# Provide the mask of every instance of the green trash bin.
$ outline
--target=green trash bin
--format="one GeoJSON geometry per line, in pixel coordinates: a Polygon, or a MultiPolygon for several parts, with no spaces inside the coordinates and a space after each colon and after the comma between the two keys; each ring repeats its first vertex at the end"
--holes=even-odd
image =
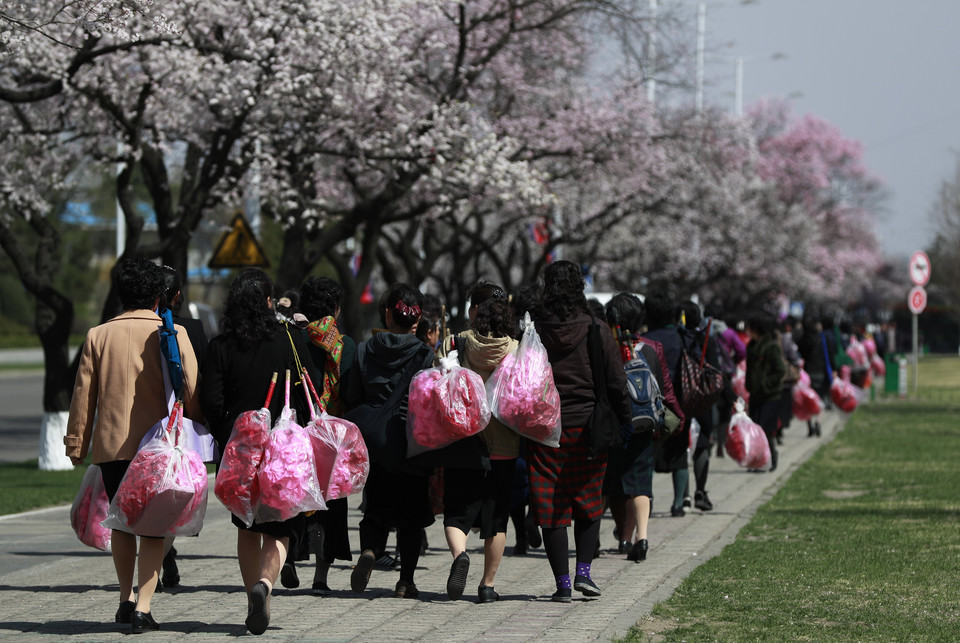
{"type": "Polygon", "coordinates": [[[889,352],[886,356],[886,367],[884,393],[897,395],[899,391],[899,362],[900,356],[889,352]]]}

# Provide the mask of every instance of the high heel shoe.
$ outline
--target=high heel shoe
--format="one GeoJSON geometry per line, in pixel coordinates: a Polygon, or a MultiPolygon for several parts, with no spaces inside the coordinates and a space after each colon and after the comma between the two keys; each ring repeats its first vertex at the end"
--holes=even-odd
{"type": "Polygon", "coordinates": [[[631,560],[635,562],[645,561],[647,556],[648,548],[648,539],[640,539],[632,547],[628,556],[628,560],[631,560]]]}
{"type": "Polygon", "coordinates": [[[151,612],[133,611],[130,622],[132,627],[131,631],[134,634],[138,634],[153,630],[160,630],[159,624],[154,619],[151,612]]]}

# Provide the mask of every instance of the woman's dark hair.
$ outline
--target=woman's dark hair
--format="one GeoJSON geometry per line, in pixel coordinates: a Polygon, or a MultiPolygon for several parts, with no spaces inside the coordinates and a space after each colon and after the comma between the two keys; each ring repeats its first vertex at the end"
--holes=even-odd
{"type": "Polygon", "coordinates": [[[532,319],[536,319],[540,316],[541,300],[541,289],[539,284],[527,284],[522,286],[514,293],[510,299],[511,306],[515,320],[520,321],[525,313],[529,312],[532,319]]]}
{"type": "Polygon", "coordinates": [[[769,336],[774,334],[778,326],[776,319],[773,314],[766,311],[761,310],[751,313],[747,320],[747,328],[762,336],[769,336]]]}
{"type": "Polygon", "coordinates": [[[421,316],[417,326],[416,334],[417,338],[427,344],[427,336],[429,332],[439,327],[439,316],[431,309],[424,308],[421,312],[421,316]]]}
{"type": "Polygon", "coordinates": [[[644,302],[646,312],[648,327],[652,329],[662,328],[668,325],[676,323],[675,306],[672,298],[665,292],[659,291],[655,291],[646,295],[644,302]]]}
{"type": "Polygon", "coordinates": [[[300,310],[311,322],[335,315],[337,308],[341,307],[344,294],[342,286],[334,280],[327,277],[319,277],[311,276],[306,279],[300,290],[300,310]]]}
{"type": "Polygon", "coordinates": [[[629,333],[641,332],[645,316],[645,310],[644,303],[635,295],[625,292],[620,292],[612,297],[605,307],[605,317],[608,324],[612,326],[619,325],[622,332],[629,333]]]}
{"type": "Polygon", "coordinates": [[[562,260],[549,264],[546,268],[543,275],[544,283],[541,300],[543,308],[557,317],[562,321],[575,317],[578,313],[590,313],[586,298],[583,291],[585,284],[580,267],[573,262],[562,260]]]}
{"type": "Polygon", "coordinates": [[[162,299],[164,291],[164,277],[160,267],[148,259],[141,257],[131,257],[121,260],[116,269],[116,292],[124,310],[152,309],[158,298],[162,299]]]}
{"type": "Polygon", "coordinates": [[[500,286],[490,281],[481,279],[468,290],[467,295],[470,302],[471,306],[479,306],[489,299],[494,298],[507,299],[507,294],[500,286]]]}
{"type": "Polygon", "coordinates": [[[267,338],[277,328],[278,323],[275,311],[268,304],[268,298],[272,296],[273,285],[268,275],[260,268],[247,268],[240,273],[234,281],[227,296],[222,324],[222,331],[225,335],[232,336],[243,348],[259,340],[267,338]]]}
{"type": "Polygon", "coordinates": [[[421,316],[424,302],[422,293],[417,289],[405,283],[394,283],[386,292],[383,300],[386,310],[392,311],[394,323],[401,328],[408,329],[418,322],[421,316]]]}
{"type": "Polygon", "coordinates": [[[689,300],[682,303],[677,306],[678,311],[676,317],[679,318],[682,312],[684,320],[685,327],[692,330],[698,329],[702,321],[702,314],[699,305],[693,301],[689,300]]]}
{"type": "MultiPolygon", "coordinates": [[[[484,288],[489,294],[481,300],[478,306],[477,314],[471,325],[472,330],[479,334],[488,336],[499,337],[514,336],[516,324],[512,307],[508,298],[501,287],[488,283],[484,288]]],[[[471,295],[471,301],[473,304],[475,295],[471,295]]]]}
{"type": "Polygon", "coordinates": [[[178,315],[182,302],[182,298],[174,302],[174,298],[182,290],[182,282],[178,270],[164,264],[161,268],[164,280],[164,293],[161,299],[161,306],[171,310],[174,315],[178,315]]]}

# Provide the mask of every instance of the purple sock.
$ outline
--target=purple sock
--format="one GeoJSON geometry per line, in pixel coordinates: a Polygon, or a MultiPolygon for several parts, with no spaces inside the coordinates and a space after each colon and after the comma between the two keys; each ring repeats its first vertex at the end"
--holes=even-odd
{"type": "Polygon", "coordinates": [[[569,573],[561,576],[556,577],[556,585],[558,589],[569,589],[572,587],[569,573]]]}
{"type": "Polygon", "coordinates": [[[576,568],[576,572],[578,576],[582,576],[589,579],[590,577],[591,563],[585,563],[577,562],[576,568]]]}

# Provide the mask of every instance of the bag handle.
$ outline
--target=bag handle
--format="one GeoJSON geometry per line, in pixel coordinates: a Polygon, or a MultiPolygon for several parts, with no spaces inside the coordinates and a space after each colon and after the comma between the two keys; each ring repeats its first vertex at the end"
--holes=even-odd
{"type": "Polygon", "coordinates": [[[710,335],[710,330],[712,323],[712,317],[708,322],[704,334],[704,341],[699,364],[702,369],[705,362],[706,353],[710,335]]]}
{"type": "Polygon", "coordinates": [[[606,385],[605,374],[602,368],[602,363],[599,369],[596,363],[596,358],[602,356],[603,348],[600,339],[600,330],[595,317],[592,317],[591,327],[588,333],[588,355],[594,387],[594,392],[597,399],[602,395],[606,395],[606,385]]]}

